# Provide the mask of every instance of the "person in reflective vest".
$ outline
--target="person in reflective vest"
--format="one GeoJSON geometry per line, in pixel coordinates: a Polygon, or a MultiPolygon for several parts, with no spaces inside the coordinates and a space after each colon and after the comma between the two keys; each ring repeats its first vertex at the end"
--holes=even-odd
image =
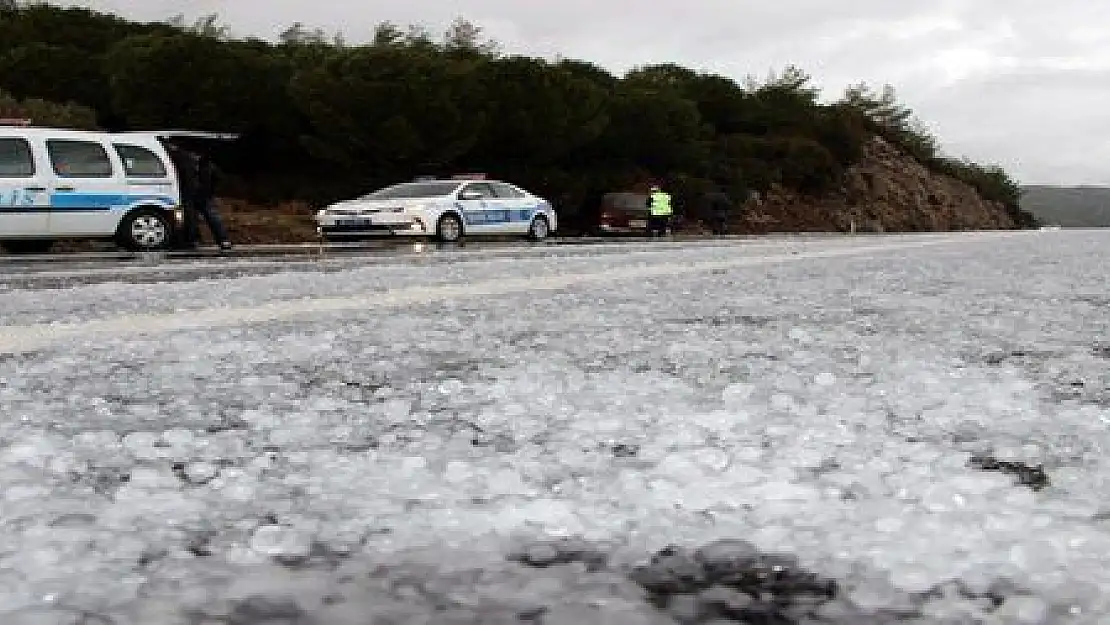
{"type": "Polygon", "coordinates": [[[663,190],[657,185],[652,185],[649,193],[647,202],[650,213],[649,224],[649,236],[662,236],[669,233],[673,212],[671,195],[663,190]]]}

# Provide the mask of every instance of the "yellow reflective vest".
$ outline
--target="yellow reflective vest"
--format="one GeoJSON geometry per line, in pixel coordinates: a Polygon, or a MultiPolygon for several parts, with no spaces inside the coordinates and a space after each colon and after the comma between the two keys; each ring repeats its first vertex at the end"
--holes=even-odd
{"type": "Polygon", "coordinates": [[[650,194],[650,199],[649,208],[652,216],[668,216],[672,215],[671,195],[662,191],[655,191],[650,194]]]}

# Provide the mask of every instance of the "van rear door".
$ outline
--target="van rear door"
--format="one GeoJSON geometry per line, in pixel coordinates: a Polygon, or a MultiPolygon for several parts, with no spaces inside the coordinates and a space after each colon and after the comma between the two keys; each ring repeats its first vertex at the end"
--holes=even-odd
{"type": "Polygon", "coordinates": [[[36,150],[28,139],[18,136],[0,136],[0,238],[41,237],[48,234],[49,196],[46,181],[49,177],[35,157],[36,150]]]}

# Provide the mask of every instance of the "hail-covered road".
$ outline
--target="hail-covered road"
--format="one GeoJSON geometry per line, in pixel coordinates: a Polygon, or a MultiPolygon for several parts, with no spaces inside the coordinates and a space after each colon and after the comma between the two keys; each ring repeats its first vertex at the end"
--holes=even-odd
{"type": "Polygon", "coordinates": [[[1110,312],[1110,232],[1060,231],[548,247],[304,262],[282,268],[269,261],[198,261],[112,273],[95,267],[63,267],[34,279],[5,276],[0,285],[0,622],[9,625],[359,625],[370,623],[961,623],[1101,623],[1110,616],[1110,312]]]}

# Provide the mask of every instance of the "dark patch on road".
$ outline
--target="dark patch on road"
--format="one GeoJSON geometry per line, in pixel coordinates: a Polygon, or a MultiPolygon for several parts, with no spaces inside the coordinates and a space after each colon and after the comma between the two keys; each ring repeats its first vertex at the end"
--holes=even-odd
{"type": "Polygon", "coordinates": [[[89,465],[82,471],[73,471],[68,474],[73,484],[88,487],[98,494],[109,497],[113,497],[118,489],[124,484],[130,482],[131,476],[130,471],[119,467],[101,467],[89,465]]]}
{"type": "Polygon", "coordinates": [[[993,471],[1015,476],[1017,485],[1026,486],[1035,491],[1039,491],[1050,485],[1050,480],[1042,464],[1030,465],[1021,462],[1009,461],[1001,461],[991,455],[976,455],[969,460],[969,465],[974,468],[985,471],[993,471]]]}
{"type": "Polygon", "coordinates": [[[508,559],[534,568],[546,568],[552,566],[579,562],[585,565],[587,571],[596,571],[604,569],[608,563],[608,555],[594,545],[585,541],[571,538],[552,541],[540,541],[532,543],[509,553],[508,559]]]}
{"type": "Polygon", "coordinates": [[[702,317],[681,318],[669,320],[668,323],[679,325],[692,325],[714,327],[755,327],[760,328],[768,326],[777,319],[770,317],[745,314],[736,314],[734,315],[714,315],[702,317]]]}
{"type": "Polygon", "coordinates": [[[621,443],[608,444],[602,443],[602,447],[608,449],[614,457],[621,458],[635,458],[639,453],[640,449],[640,445],[621,443]]]}
{"type": "Polygon", "coordinates": [[[926,592],[915,594],[914,598],[919,602],[925,602],[931,600],[943,600],[947,597],[957,597],[970,601],[985,601],[989,603],[991,608],[995,610],[1001,607],[1009,597],[1032,595],[1029,591],[1018,586],[1009,580],[999,579],[991,583],[986,590],[981,592],[974,589],[961,580],[952,580],[935,586],[926,592]]]}
{"type": "Polygon", "coordinates": [[[823,604],[838,598],[840,588],[836,582],[801,568],[796,558],[784,554],[762,553],[751,544],[741,540],[722,540],[691,551],[673,547],[665,548],[652,556],[650,563],[633,569],[629,577],[647,591],[649,602],[682,623],[706,623],[721,619],[751,623],[770,623],[787,625],[818,617],[823,604]]]}
{"type": "Polygon", "coordinates": [[[1018,361],[1024,363],[1031,361],[1041,362],[1062,355],[1051,351],[1019,349],[991,352],[981,356],[981,361],[988,365],[995,366],[999,366],[1009,362],[1018,361]]]}

